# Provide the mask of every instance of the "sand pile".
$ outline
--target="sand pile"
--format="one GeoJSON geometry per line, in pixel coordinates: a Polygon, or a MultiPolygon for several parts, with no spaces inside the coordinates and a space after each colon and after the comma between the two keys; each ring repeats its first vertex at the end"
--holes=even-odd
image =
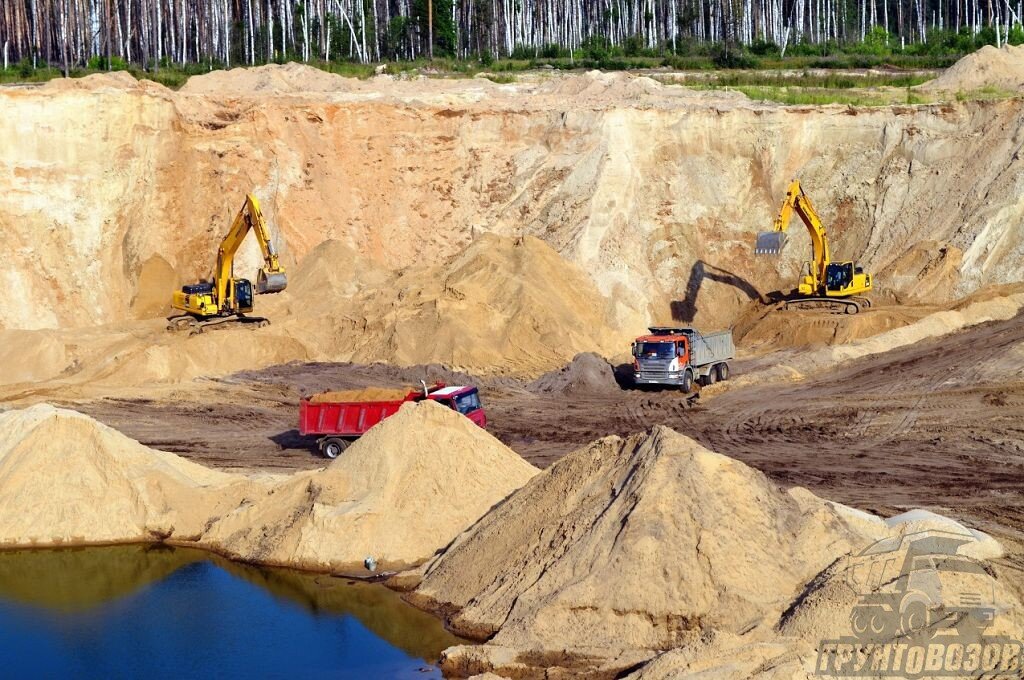
{"type": "Polygon", "coordinates": [[[44,405],[0,414],[0,546],[149,541],[169,537],[178,540],[194,540],[200,536],[207,520],[237,502],[248,486],[244,479],[198,466],[174,455],[150,449],[81,414],[44,405]]]}
{"type": "Polygon", "coordinates": [[[525,387],[531,392],[576,394],[602,393],[619,389],[615,377],[613,368],[609,362],[599,355],[592,352],[585,352],[575,356],[570,363],[557,370],[546,373],[525,387]]]}
{"type": "Polygon", "coordinates": [[[243,560],[320,569],[357,566],[368,556],[373,556],[383,570],[419,562],[443,546],[485,512],[536,474],[537,470],[468,419],[434,402],[408,403],[398,413],[370,430],[323,472],[302,473],[254,498],[213,524],[202,538],[203,544],[243,560]]]}
{"type": "Polygon", "coordinates": [[[350,89],[351,80],[310,66],[292,62],[283,65],[271,64],[255,67],[213,71],[209,73],[189,78],[179,91],[185,94],[218,95],[237,97],[250,95],[261,96],[267,93],[332,92],[344,92],[350,89]]]}
{"type": "Polygon", "coordinates": [[[372,401],[402,401],[414,387],[410,386],[402,388],[368,387],[359,389],[326,391],[317,393],[309,397],[310,403],[339,402],[337,403],[372,401]]]}
{"type": "Polygon", "coordinates": [[[425,560],[538,471],[465,417],[433,402],[406,405],[395,415],[374,428],[328,468],[281,478],[253,478],[210,470],[168,453],[150,449],[83,415],[45,405],[0,414],[0,546],[39,546],[121,542],[167,541],[211,549],[249,561],[324,570],[356,567],[367,555],[376,557],[381,568],[411,565],[425,560]]]}
{"type": "MultiPolygon", "coordinates": [[[[46,82],[41,88],[50,91],[61,91],[78,90],[91,91],[109,88],[119,90],[140,88],[140,82],[130,73],[126,71],[114,71],[107,73],[98,73],[79,78],[57,78],[46,82]]],[[[157,87],[162,87],[155,83],[149,82],[146,86],[157,87]]]]}
{"type": "Polygon", "coordinates": [[[453,613],[449,624],[456,633],[490,641],[485,647],[448,650],[447,666],[462,672],[504,667],[510,649],[518,650],[511,658],[562,651],[569,664],[626,665],[659,650],[694,641],[707,628],[736,633],[771,627],[811,578],[837,558],[885,530],[881,520],[819,499],[803,489],[783,493],[760,472],[706,449],[667,428],[657,427],[650,435],[605,438],[558,461],[458,538],[442,555],[422,569],[422,580],[410,598],[420,606],[453,613]]]}
{"type": "Polygon", "coordinates": [[[1024,46],[1015,46],[1006,44],[999,48],[988,45],[960,59],[934,80],[922,85],[922,89],[952,92],[967,92],[984,88],[994,88],[1002,90],[1016,91],[1024,89],[1024,46]]]}
{"type": "MultiPolygon", "coordinates": [[[[415,604],[447,615],[453,632],[487,641],[486,645],[448,648],[441,662],[446,672],[458,677],[491,671],[511,677],[539,677],[553,665],[579,676],[610,677],[655,657],[634,676],[648,680],[704,671],[711,677],[803,677],[814,669],[816,644],[830,636],[850,636],[850,614],[857,596],[839,590],[840,576],[862,552],[874,555],[909,539],[936,532],[964,537],[959,556],[983,561],[1003,554],[992,538],[932,513],[915,511],[887,520],[821,499],[801,488],[782,491],[761,474],[739,462],[707,450],[667,428],[657,427],[648,435],[603,439],[566,457],[542,473],[463,533],[437,558],[394,579],[395,587],[416,588],[406,596],[415,604]]],[[[998,631],[1020,634],[1019,615],[1014,612],[998,631]]],[[[1018,600],[1002,586],[993,586],[1000,601],[1019,608],[1018,600]]],[[[986,587],[995,581],[978,566],[972,575],[986,587]]]]}
{"type": "Polygon", "coordinates": [[[535,374],[568,361],[577,353],[587,351],[616,351],[627,336],[619,330],[604,299],[584,272],[558,255],[548,244],[534,237],[511,239],[486,233],[472,242],[462,253],[439,265],[409,270],[383,288],[367,290],[332,313],[302,320],[303,332],[325,338],[335,352],[342,342],[353,348],[348,360],[359,362],[387,361],[405,365],[442,363],[454,369],[490,373],[535,374]]]}

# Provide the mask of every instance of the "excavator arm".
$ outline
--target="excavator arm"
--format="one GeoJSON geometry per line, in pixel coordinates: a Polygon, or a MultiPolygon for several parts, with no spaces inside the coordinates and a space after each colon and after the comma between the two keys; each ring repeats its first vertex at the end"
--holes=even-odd
{"type": "Polygon", "coordinates": [[[788,226],[795,211],[807,228],[812,244],[811,273],[814,289],[818,287],[819,283],[824,280],[826,266],[831,261],[829,245],[825,229],[810,199],[804,192],[798,180],[793,180],[788,188],[787,193],[771,231],[759,233],[755,247],[755,254],[779,255],[786,242],[788,226]]]}
{"type": "Polygon", "coordinates": [[[255,234],[263,255],[264,265],[258,272],[256,293],[271,293],[283,291],[287,284],[287,278],[279,259],[260,209],[258,198],[248,193],[245,201],[235,218],[228,233],[220,244],[214,277],[217,297],[223,307],[233,307],[232,291],[234,257],[251,228],[255,234]]]}

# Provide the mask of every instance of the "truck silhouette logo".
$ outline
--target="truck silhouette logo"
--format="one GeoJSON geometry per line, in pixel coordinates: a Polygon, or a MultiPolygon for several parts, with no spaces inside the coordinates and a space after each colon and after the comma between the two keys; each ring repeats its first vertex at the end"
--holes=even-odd
{"type": "Polygon", "coordinates": [[[974,541],[972,536],[958,533],[930,530],[895,536],[878,541],[859,553],[847,573],[849,582],[860,598],[850,617],[852,631],[858,639],[868,642],[884,642],[900,635],[928,640],[941,631],[954,631],[959,634],[982,634],[992,623],[998,610],[995,600],[994,582],[979,562],[958,553],[960,547],[974,541]],[[968,580],[970,589],[962,587],[964,579],[956,579],[955,575],[976,575],[968,580]]]}
{"type": "Polygon", "coordinates": [[[1009,608],[997,602],[996,581],[981,563],[960,552],[963,547],[977,540],[973,533],[931,529],[891,536],[880,540],[851,557],[843,575],[857,597],[849,616],[850,634],[820,641],[814,675],[850,678],[856,677],[917,679],[941,677],[1021,677],[1024,667],[1024,647],[1018,639],[990,631],[999,614],[1009,608]]]}

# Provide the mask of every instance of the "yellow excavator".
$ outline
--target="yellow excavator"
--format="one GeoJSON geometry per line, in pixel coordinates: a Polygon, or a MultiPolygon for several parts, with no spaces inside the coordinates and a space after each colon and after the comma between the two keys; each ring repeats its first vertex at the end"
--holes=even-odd
{"type": "Polygon", "coordinates": [[[758,233],[755,249],[757,255],[779,255],[787,241],[787,229],[794,212],[801,218],[809,233],[812,245],[812,259],[804,264],[804,270],[797,288],[784,304],[786,309],[826,309],[833,312],[855,314],[865,307],[871,307],[871,301],[862,295],[872,290],[872,275],[854,262],[833,262],[825,229],[809,198],[804,192],[798,180],[792,180],[772,230],[758,233]]]}
{"type": "Polygon", "coordinates": [[[249,193],[220,245],[212,280],[184,286],[173,293],[172,307],[185,313],[169,317],[168,330],[200,333],[207,327],[228,323],[243,323],[261,327],[270,324],[266,318],[246,315],[253,310],[254,293],[252,283],[246,279],[234,277],[233,268],[234,258],[246,235],[252,230],[255,234],[263,255],[264,263],[257,276],[256,294],[276,293],[284,290],[288,284],[285,269],[280,263],[256,197],[249,193]]]}

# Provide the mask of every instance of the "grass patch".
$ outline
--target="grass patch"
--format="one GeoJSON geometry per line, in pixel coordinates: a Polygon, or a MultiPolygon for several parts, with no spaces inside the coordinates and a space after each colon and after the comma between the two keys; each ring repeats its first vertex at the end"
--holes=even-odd
{"type": "Polygon", "coordinates": [[[504,72],[506,73],[487,73],[483,74],[483,77],[497,84],[508,84],[516,82],[516,76],[510,73],[504,72]]]}
{"type": "Polygon", "coordinates": [[[813,105],[842,104],[854,106],[884,106],[892,103],[890,99],[874,94],[847,89],[841,90],[832,90],[821,88],[798,88],[759,86],[738,86],[732,89],[742,92],[752,100],[771,101],[789,105],[813,105]]]}

